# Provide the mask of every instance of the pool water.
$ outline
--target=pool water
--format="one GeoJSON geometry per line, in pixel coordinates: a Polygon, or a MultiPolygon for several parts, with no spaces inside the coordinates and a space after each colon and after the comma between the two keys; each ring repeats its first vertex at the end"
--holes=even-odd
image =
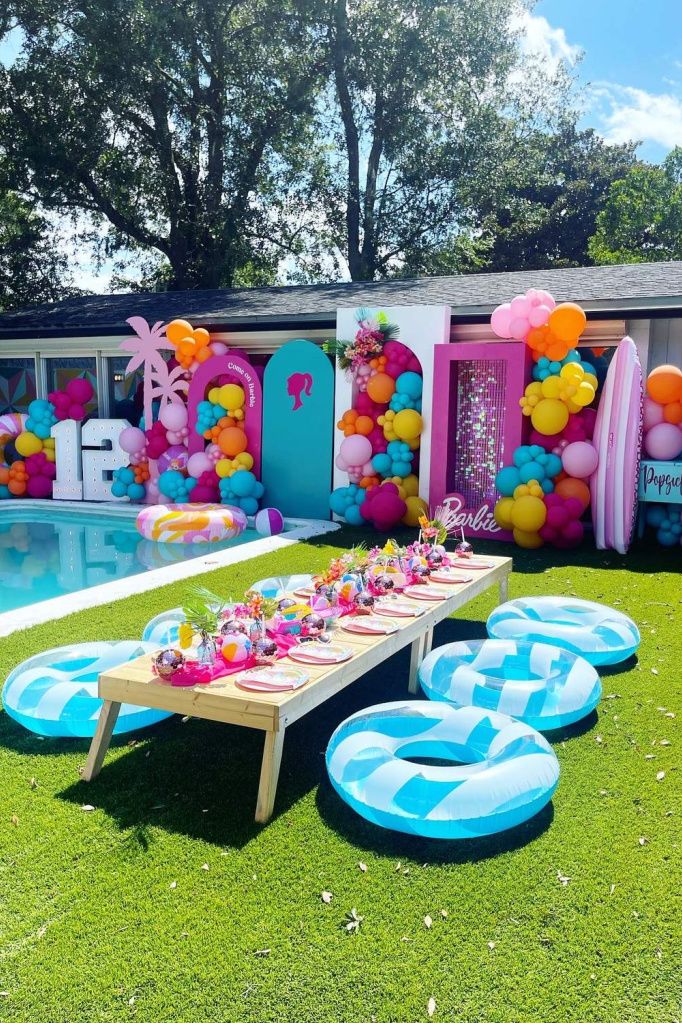
{"type": "Polygon", "coordinates": [[[174,564],[260,539],[255,530],[248,528],[238,537],[225,543],[209,544],[181,544],[159,543],[142,538],[135,527],[135,519],[97,511],[59,509],[52,501],[46,509],[22,508],[3,501],[0,507],[0,613],[174,564]]]}

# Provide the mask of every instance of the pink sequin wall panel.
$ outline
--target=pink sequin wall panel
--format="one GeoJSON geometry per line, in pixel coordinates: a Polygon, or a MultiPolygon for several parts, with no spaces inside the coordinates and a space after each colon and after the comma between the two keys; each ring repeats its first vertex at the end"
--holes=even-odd
{"type": "Polygon", "coordinates": [[[481,360],[456,362],[454,368],[456,395],[453,403],[454,423],[449,435],[452,448],[448,453],[448,490],[462,494],[469,509],[497,499],[494,483],[496,474],[504,463],[504,427],[506,404],[506,363],[502,360],[481,360]]]}

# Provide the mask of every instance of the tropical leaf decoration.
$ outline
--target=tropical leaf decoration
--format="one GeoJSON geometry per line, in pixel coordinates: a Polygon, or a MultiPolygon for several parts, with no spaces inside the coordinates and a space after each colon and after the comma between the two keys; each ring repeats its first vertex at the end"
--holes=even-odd
{"type": "Polygon", "coordinates": [[[217,632],[222,613],[229,602],[204,587],[198,587],[191,590],[190,598],[182,609],[186,623],[195,635],[210,635],[217,632]]]}
{"type": "Polygon", "coordinates": [[[400,334],[398,325],[391,323],[384,312],[380,311],[373,317],[369,310],[362,308],[357,310],[356,317],[358,328],[353,340],[339,339],[330,339],[322,344],[323,351],[336,359],[340,367],[346,371],[355,369],[382,354],[384,344],[391,340],[396,340],[400,334]]]}

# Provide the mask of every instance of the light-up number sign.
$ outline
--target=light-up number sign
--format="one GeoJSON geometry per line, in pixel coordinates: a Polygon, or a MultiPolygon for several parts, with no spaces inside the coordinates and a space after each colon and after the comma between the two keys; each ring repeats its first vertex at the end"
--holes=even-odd
{"type": "Polygon", "coordinates": [[[53,488],[53,499],[64,500],[110,501],[126,499],[113,497],[111,493],[111,476],[114,469],[128,462],[128,457],[119,444],[118,439],[123,429],[130,425],[126,420],[92,419],[83,425],[76,421],[66,419],[52,426],[51,434],[55,441],[56,476],[53,488]]]}

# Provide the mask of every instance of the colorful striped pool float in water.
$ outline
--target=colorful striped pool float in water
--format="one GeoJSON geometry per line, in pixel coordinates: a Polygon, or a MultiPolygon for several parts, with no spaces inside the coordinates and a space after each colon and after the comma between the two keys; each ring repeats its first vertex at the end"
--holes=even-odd
{"type": "Polygon", "coordinates": [[[147,539],[159,542],[178,543],[216,543],[234,539],[243,532],[247,525],[247,517],[241,509],[228,505],[183,503],[185,504],[149,505],[142,509],[137,516],[137,530],[147,539]]]}
{"type": "Polygon", "coordinates": [[[559,779],[559,763],[548,741],[530,726],[499,713],[469,706],[456,708],[444,703],[414,701],[381,704],[356,713],[343,722],[332,735],[326,753],[327,768],[332,785],[343,800],[365,819],[380,826],[418,836],[446,839],[477,838],[514,827],[538,813],[550,801],[559,779]],[[422,765],[406,758],[436,759],[457,762],[447,766],[422,765]]]}
{"type": "Polygon", "coordinates": [[[511,640],[488,639],[451,643],[434,650],[424,659],[419,669],[419,676],[422,688],[429,699],[448,702],[459,707],[469,705],[506,714],[542,731],[565,727],[587,716],[597,705],[601,696],[601,683],[595,668],[583,658],[554,645],[511,640]]]}
{"type": "Polygon", "coordinates": [[[598,603],[570,597],[544,596],[511,600],[496,608],[487,619],[487,632],[493,638],[548,642],[582,656],[593,665],[604,665],[622,662],[636,652],[640,642],[640,633],[634,622],[623,613],[598,603]]]}

